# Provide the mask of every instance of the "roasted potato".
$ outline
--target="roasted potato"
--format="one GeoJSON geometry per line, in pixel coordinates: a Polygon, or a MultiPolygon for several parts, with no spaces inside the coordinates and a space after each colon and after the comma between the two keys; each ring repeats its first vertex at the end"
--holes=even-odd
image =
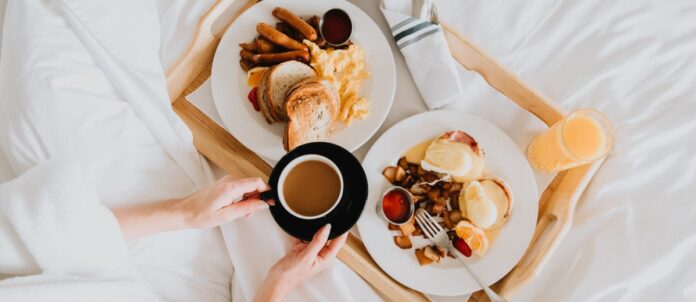
{"type": "Polygon", "coordinates": [[[395,175],[395,179],[394,177],[395,182],[399,183],[403,181],[406,177],[406,172],[402,167],[398,166],[396,168],[395,175]]]}
{"type": "Polygon", "coordinates": [[[437,202],[432,202],[433,206],[431,215],[432,215],[436,216],[442,214],[445,209],[445,205],[437,202]]]}
{"type": "Polygon", "coordinates": [[[398,230],[400,230],[400,227],[397,225],[396,225],[389,223],[388,225],[388,229],[393,231],[398,230]]]}
{"type": "Polygon", "coordinates": [[[459,210],[459,197],[460,191],[454,191],[449,193],[450,206],[452,210],[459,210]]]}
{"type": "Polygon", "coordinates": [[[408,166],[410,174],[415,175],[417,175],[418,170],[418,166],[419,167],[421,166],[417,164],[410,164],[409,162],[408,166]]]}
{"type": "Polygon", "coordinates": [[[408,249],[412,248],[412,243],[409,236],[394,236],[394,241],[397,246],[403,249],[408,249]]]}
{"type": "Polygon", "coordinates": [[[411,175],[409,173],[403,181],[401,181],[400,186],[404,187],[405,188],[409,188],[415,184],[416,183],[416,179],[411,175]]]}
{"type": "Polygon", "coordinates": [[[438,256],[441,258],[444,258],[446,255],[448,251],[443,247],[435,245],[433,245],[433,248],[438,256]]]}
{"type": "Polygon", "coordinates": [[[425,266],[430,264],[433,263],[433,260],[425,256],[425,248],[420,248],[415,250],[415,254],[420,266],[425,266]]]}
{"type": "Polygon", "coordinates": [[[448,218],[453,225],[456,225],[459,221],[463,220],[463,218],[460,211],[458,210],[453,210],[448,213],[449,218],[448,218]]]}
{"type": "Polygon", "coordinates": [[[440,179],[438,176],[431,172],[427,172],[422,175],[422,176],[425,181],[429,183],[432,183],[440,179]]]}
{"type": "Polygon", "coordinates": [[[397,166],[398,166],[404,169],[404,170],[408,170],[409,168],[409,164],[406,159],[405,157],[401,157],[398,161],[397,166]]]}
{"type": "Polygon", "coordinates": [[[394,184],[396,183],[395,178],[396,180],[396,167],[390,166],[389,166],[385,168],[384,169],[382,173],[385,178],[391,183],[394,184]]]}
{"type": "Polygon", "coordinates": [[[424,256],[432,260],[434,262],[438,264],[441,258],[432,246],[426,246],[424,249],[424,256]]]}
{"type": "Polygon", "coordinates": [[[449,212],[445,211],[443,211],[442,215],[444,223],[446,229],[452,229],[454,226],[450,218],[449,212]]]}
{"type": "Polygon", "coordinates": [[[410,188],[411,193],[412,193],[415,195],[424,195],[429,191],[431,190],[431,186],[428,185],[423,183],[417,183],[410,188]]]}
{"type": "Polygon", "coordinates": [[[432,187],[431,190],[426,193],[427,198],[431,200],[436,201],[440,198],[441,191],[440,188],[436,187],[432,187]]]}
{"type": "Polygon", "coordinates": [[[399,225],[399,227],[401,231],[403,236],[410,236],[415,230],[414,219],[411,219],[409,222],[399,225]]]}

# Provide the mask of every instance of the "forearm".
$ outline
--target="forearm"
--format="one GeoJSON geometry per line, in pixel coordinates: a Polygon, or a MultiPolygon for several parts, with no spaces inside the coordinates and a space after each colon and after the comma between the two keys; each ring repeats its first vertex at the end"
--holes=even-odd
{"type": "Polygon", "coordinates": [[[176,230],[184,228],[186,224],[186,218],[183,212],[178,205],[179,200],[172,199],[158,202],[143,204],[120,208],[111,209],[119,224],[125,239],[128,240],[136,239],[158,233],[176,230]]]}
{"type": "Polygon", "coordinates": [[[255,298],[254,297],[254,302],[279,302],[283,301],[290,289],[288,285],[279,278],[269,275],[264,281],[258,291],[255,298]]]}

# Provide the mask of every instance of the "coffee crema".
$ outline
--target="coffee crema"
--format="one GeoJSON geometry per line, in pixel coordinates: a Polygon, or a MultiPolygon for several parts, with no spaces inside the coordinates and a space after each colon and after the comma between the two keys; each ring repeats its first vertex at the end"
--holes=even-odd
{"type": "Polygon", "coordinates": [[[289,171],[283,185],[283,190],[284,200],[288,207],[298,214],[306,216],[314,216],[322,214],[332,207],[336,203],[341,191],[341,182],[338,174],[331,166],[323,162],[315,160],[308,160],[298,164],[289,171]]]}

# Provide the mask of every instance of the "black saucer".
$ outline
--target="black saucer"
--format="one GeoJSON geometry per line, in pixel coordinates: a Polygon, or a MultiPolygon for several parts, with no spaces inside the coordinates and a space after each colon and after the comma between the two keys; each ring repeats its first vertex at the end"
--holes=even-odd
{"type": "Polygon", "coordinates": [[[273,192],[278,192],[278,180],[282,171],[287,164],[297,157],[309,154],[315,154],[323,156],[331,160],[340,170],[344,184],[342,197],[337,206],[324,217],[308,220],[298,218],[289,213],[279,202],[270,207],[271,214],[278,225],[286,232],[292,236],[310,242],[317,230],[329,222],[331,226],[330,239],[341,235],[350,230],[358,220],[364,208],[368,194],[368,187],[366,175],[360,162],[347,150],[337,145],[324,142],[314,142],[305,144],[297,147],[282,157],[273,170],[268,183],[272,189],[271,197],[277,201],[279,197],[273,192]]]}

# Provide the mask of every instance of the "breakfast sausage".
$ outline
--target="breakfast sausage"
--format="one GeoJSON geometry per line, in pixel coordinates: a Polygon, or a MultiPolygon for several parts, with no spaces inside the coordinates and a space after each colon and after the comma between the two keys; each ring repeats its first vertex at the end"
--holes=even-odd
{"type": "Polygon", "coordinates": [[[278,22],[280,23],[276,23],[276,29],[297,41],[301,41],[304,39],[303,35],[293,28],[286,23],[282,22],[278,22]]]}
{"type": "Polygon", "coordinates": [[[316,30],[309,24],[288,10],[281,7],[276,7],[272,12],[273,16],[285,22],[303,35],[307,39],[312,41],[316,40],[318,36],[316,30]]]}
{"type": "Polygon", "coordinates": [[[245,71],[247,71],[254,67],[254,63],[250,61],[242,59],[240,59],[240,64],[241,68],[245,71]]]}
{"type": "Polygon", "coordinates": [[[277,48],[276,45],[269,41],[265,39],[261,38],[257,38],[256,41],[257,47],[259,51],[257,52],[262,53],[271,53],[275,52],[277,48]]]}
{"type": "Polygon", "coordinates": [[[258,51],[258,47],[255,41],[253,41],[249,43],[240,43],[239,46],[243,49],[248,50],[253,52],[257,52],[258,51]]]}
{"type": "Polygon", "coordinates": [[[289,37],[276,29],[270,25],[263,23],[257,23],[257,30],[260,35],[277,45],[290,49],[297,50],[307,50],[307,46],[289,37]]]}
{"type": "Polygon", "coordinates": [[[300,61],[305,63],[309,62],[310,56],[309,52],[305,50],[294,50],[280,53],[264,54],[257,54],[253,56],[253,63],[260,65],[271,65],[281,63],[286,61],[295,60],[300,61]]]}
{"type": "Polygon", "coordinates": [[[307,23],[311,26],[316,30],[320,30],[319,29],[320,18],[316,15],[313,15],[313,16],[308,19],[307,18],[307,23]]]}
{"type": "Polygon", "coordinates": [[[240,56],[242,59],[250,61],[253,60],[254,53],[248,50],[244,49],[243,48],[240,52],[240,56]]]}

